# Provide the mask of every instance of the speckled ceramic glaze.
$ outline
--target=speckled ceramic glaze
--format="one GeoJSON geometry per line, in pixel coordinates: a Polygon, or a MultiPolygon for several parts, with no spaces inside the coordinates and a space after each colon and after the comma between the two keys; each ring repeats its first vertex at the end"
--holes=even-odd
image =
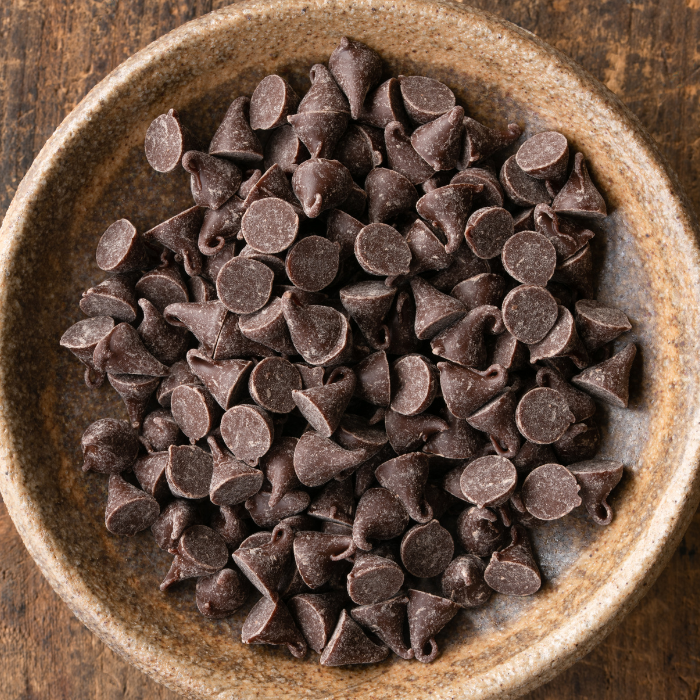
{"type": "Polygon", "coordinates": [[[466,7],[411,0],[287,0],[238,4],[183,26],[134,56],[98,85],[55,132],[26,176],[3,223],[0,246],[0,486],[11,516],[28,548],[54,588],[89,629],[146,673],[190,697],[228,699],[364,698],[398,700],[513,697],[544,682],[589,650],[644,594],[670,556],[698,503],[700,268],[695,222],[676,182],[647,135],[613,95],[561,55],[521,29],[466,7]],[[80,434],[95,418],[126,415],[117,395],[108,387],[90,393],[82,383],[82,366],[57,344],[62,331],[80,318],[77,306],[81,291],[103,278],[93,259],[96,243],[109,222],[128,216],[141,232],[190,205],[185,171],[159,175],[148,167],[141,144],[151,119],[173,106],[208,141],[231,99],[251,92],[264,75],[278,71],[304,91],[310,64],[325,61],[343,34],[361,40],[380,51],[390,74],[422,73],[447,82],[474,117],[494,126],[516,120],[530,132],[558,128],[586,156],[611,212],[593,243],[600,270],[599,298],[628,312],[640,350],[633,371],[630,409],[601,409],[605,456],[622,460],[628,468],[613,500],[617,517],[607,529],[594,526],[581,512],[534,530],[534,542],[546,583],[539,594],[525,599],[496,596],[485,608],[461,614],[438,639],[442,653],[431,666],[396,659],[365,668],[321,668],[315,655],[299,662],[279,648],[242,646],[239,631],[247,609],[228,621],[210,622],[195,612],[192,582],[163,594],[157,588],[171,560],[145,532],[130,540],[113,537],[104,529],[105,478],[80,473],[80,434]]]}

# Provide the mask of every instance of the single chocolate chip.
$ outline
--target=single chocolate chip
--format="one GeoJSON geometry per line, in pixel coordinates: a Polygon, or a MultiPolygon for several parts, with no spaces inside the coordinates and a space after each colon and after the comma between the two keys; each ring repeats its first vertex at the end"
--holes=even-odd
{"type": "Polygon", "coordinates": [[[441,415],[448,424],[448,429],[431,436],[426,443],[423,451],[427,453],[441,456],[447,459],[471,459],[477,456],[478,451],[482,444],[481,436],[464,420],[456,417],[446,408],[441,411],[441,415]]]}
{"type": "Polygon", "coordinates": [[[444,233],[447,238],[445,249],[448,254],[456,253],[462,243],[474,194],[481,191],[482,185],[464,184],[452,184],[432,190],[419,199],[415,207],[420,216],[427,220],[436,228],[444,233]]]}
{"type": "Polygon", "coordinates": [[[126,219],[120,219],[109,226],[102,235],[98,244],[96,252],[96,261],[100,269],[113,273],[129,273],[146,269],[149,265],[149,258],[147,249],[133,224],[126,219]]]}
{"type": "Polygon", "coordinates": [[[586,245],[575,254],[557,266],[552,280],[574,288],[583,296],[590,298],[593,294],[593,265],[592,252],[589,245],[586,245]]]}
{"type": "Polygon", "coordinates": [[[512,459],[513,463],[518,471],[526,473],[531,471],[535,468],[544,464],[556,461],[556,455],[550,445],[542,445],[526,441],[520,449],[517,455],[512,459]]]}
{"type": "Polygon", "coordinates": [[[368,197],[369,219],[371,223],[382,223],[393,219],[404,212],[412,210],[418,199],[418,194],[414,186],[408,178],[398,172],[384,168],[375,168],[370,172],[365,180],[365,191],[368,197]]]}
{"type": "Polygon", "coordinates": [[[498,364],[510,371],[517,371],[528,367],[528,353],[526,345],[514,337],[508,330],[498,336],[494,347],[491,360],[493,364],[498,364]]]}
{"type": "Polygon", "coordinates": [[[259,252],[269,254],[279,253],[287,249],[295,241],[299,228],[299,217],[290,204],[281,199],[269,197],[252,203],[241,219],[241,231],[247,244],[259,252]]]}
{"type": "Polygon", "coordinates": [[[453,169],[456,165],[459,156],[462,142],[464,110],[458,106],[452,108],[440,116],[417,128],[411,136],[411,143],[416,152],[436,171],[453,169]]]}
{"type": "Polygon", "coordinates": [[[480,606],[488,602],[491,596],[491,590],[484,580],[484,573],[486,566],[480,558],[472,554],[457,556],[448,566],[443,573],[441,579],[441,589],[444,597],[464,608],[471,608],[480,606]]]}
{"type": "Polygon", "coordinates": [[[262,308],[270,298],[274,276],[270,268],[256,260],[239,257],[232,259],[222,267],[216,281],[218,296],[225,307],[234,313],[243,314],[252,313],[262,308]]]}
{"type": "Polygon", "coordinates": [[[185,327],[195,336],[207,353],[212,353],[215,348],[227,314],[227,310],[219,300],[208,302],[195,302],[171,304],[165,308],[163,314],[166,321],[173,326],[185,327]]]}
{"type": "Polygon", "coordinates": [[[250,589],[248,582],[235,569],[225,568],[215,574],[199,578],[196,587],[196,604],[200,613],[210,619],[220,619],[229,617],[246,602],[250,589]]]}
{"type": "Polygon", "coordinates": [[[359,398],[376,406],[385,406],[389,405],[391,398],[389,365],[384,351],[380,351],[370,355],[354,367],[357,381],[355,395],[359,398]]]}
{"type": "Polygon", "coordinates": [[[162,592],[177,582],[189,578],[194,578],[213,574],[224,568],[228,560],[228,550],[222,538],[211,529],[203,525],[193,525],[184,531],[178,542],[176,555],[168,572],[160,587],[162,592]]]}
{"type": "Polygon", "coordinates": [[[401,290],[396,296],[395,304],[388,314],[386,324],[389,330],[389,346],[385,349],[389,354],[400,355],[416,352],[419,342],[415,332],[415,325],[416,311],[415,302],[412,295],[405,290],[401,290]]]}
{"type": "Polygon", "coordinates": [[[305,531],[297,533],[294,540],[293,548],[296,564],[304,583],[312,589],[316,589],[324,585],[338,573],[344,573],[346,564],[344,559],[355,551],[352,536],[305,531]]]}
{"type": "Polygon", "coordinates": [[[353,602],[359,605],[366,605],[379,603],[388,600],[397,594],[404,582],[404,574],[400,566],[389,559],[370,554],[357,557],[353,567],[347,578],[347,587],[348,593],[353,602]]]}
{"type": "Polygon", "coordinates": [[[85,375],[85,382],[88,387],[99,386],[100,382],[98,377],[99,384],[94,384],[95,369],[93,360],[94,350],[98,343],[109,334],[115,325],[114,320],[110,317],[97,317],[80,321],[72,326],[61,336],[60,345],[68,349],[86,366],[85,375]]]}
{"type": "Polygon", "coordinates": [[[401,560],[409,573],[420,578],[430,578],[440,575],[451,561],[454,553],[454,543],[450,534],[438,521],[433,519],[425,524],[414,526],[404,534],[401,543],[401,560]]]}
{"type": "Polygon", "coordinates": [[[365,634],[357,623],[348,614],[344,609],[340,615],[337,625],[320,658],[321,666],[337,666],[366,663],[377,663],[385,659],[389,653],[389,648],[374,644],[365,634]]]}
{"type": "Polygon", "coordinates": [[[629,401],[629,375],[637,350],[635,344],[629,343],[620,351],[609,359],[599,364],[590,367],[571,379],[574,384],[593,396],[611,405],[626,408],[629,401]]]}
{"type": "Polygon", "coordinates": [[[534,221],[537,231],[547,237],[554,246],[560,261],[566,260],[587,244],[589,240],[594,237],[594,232],[586,228],[578,223],[563,216],[558,216],[552,208],[545,204],[538,204],[534,211],[534,221]]]}
{"type": "Polygon", "coordinates": [[[277,75],[267,75],[256,87],[250,100],[250,125],[253,130],[271,130],[286,124],[286,117],[295,111],[299,102],[299,98],[287,81],[277,75]]]}
{"type": "Polygon", "coordinates": [[[487,508],[471,507],[463,510],[457,521],[456,530],[457,540],[461,547],[469,553],[481,557],[488,557],[495,551],[501,548],[504,542],[504,531],[503,526],[495,513],[487,508]]]}
{"type": "Polygon", "coordinates": [[[170,369],[170,375],[162,380],[161,384],[156,393],[156,397],[161,406],[165,408],[170,408],[172,393],[177,386],[184,385],[196,386],[201,385],[199,381],[192,373],[186,361],[178,361],[170,369]]]}
{"type": "Polygon", "coordinates": [[[582,500],[578,493],[580,488],[575,477],[567,468],[557,464],[545,464],[533,470],[524,480],[522,488],[522,496],[523,502],[529,513],[540,520],[553,520],[563,517],[576,507],[582,504],[582,500]]]}
{"type": "Polygon", "coordinates": [[[541,587],[541,577],[536,563],[532,555],[531,547],[525,529],[521,526],[517,525],[511,528],[512,543],[504,549],[493,554],[484,574],[485,581],[494,591],[507,595],[525,596],[534,594],[541,587]]]}
{"type": "Polygon", "coordinates": [[[581,299],[575,304],[576,326],[584,343],[589,351],[595,350],[610,342],[623,333],[631,329],[631,325],[627,317],[622,311],[593,300],[581,299]]]}
{"type": "Polygon", "coordinates": [[[463,170],[470,168],[474,164],[487,158],[497,151],[512,143],[518,139],[522,133],[521,127],[514,123],[508,124],[506,133],[492,129],[469,117],[464,117],[464,138],[461,156],[458,162],[458,169],[463,170]]]}
{"type": "Polygon", "coordinates": [[[361,222],[345,212],[338,209],[335,209],[328,213],[326,233],[326,238],[338,244],[340,248],[339,251],[339,258],[340,262],[354,256],[354,244],[357,236],[364,226],[361,222]]]}
{"type": "Polygon", "coordinates": [[[371,488],[364,493],[357,504],[355,519],[353,525],[353,538],[356,545],[361,549],[368,551],[372,549],[371,541],[392,539],[402,534],[408,525],[409,517],[399,498],[385,488],[371,488]]]}
{"type": "Polygon", "coordinates": [[[554,273],[556,265],[556,250],[548,238],[542,234],[532,231],[523,231],[515,234],[507,240],[502,249],[502,262],[507,273],[521,283],[545,286],[554,273]]]}
{"type": "MultiPolygon", "coordinates": [[[[142,235],[146,242],[156,241],[175,253],[177,258],[181,258],[187,274],[191,276],[200,274],[202,270],[202,261],[197,242],[198,235],[204,218],[204,209],[198,206],[194,206],[159,224],[142,235]]],[[[155,300],[151,299],[157,307],[155,300]]]]}
{"type": "Polygon", "coordinates": [[[262,456],[266,454],[270,447],[274,438],[274,426],[269,414],[258,406],[247,404],[243,404],[233,407],[226,411],[221,420],[221,434],[224,441],[236,458],[251,466],[256,466],[262,456]]]}
{"type": "Polygon", "coordinates": [[[478,458],[465,466],[460,481],[460,486],[465,497],[480,508],[499,505],[509,500],[517,485],[517,471],[510,460],[497,455],[492,455],[478,458]]]}
{"type": "Polygon", "coordinates": [[[181,275],[176,267],[168,265],[145,273],[135,285],[135,290],[139,296],[148,300],[155,306],[158,311],[162,314],[168,305],[178,303],[187,303],[189,299],[188,289],[183,280],[181,275]]]}
{"type": "Polygon", "coordinates": [[[302,388],[305,389],[322,386],[324,382],[325,371],[323,367],[314,367],[301,363],[293,364],[299,372],[302,379],[302,388]]]}
{"type": "Polygon", "coordinates": [[[443,396],[449,410],[456,417],[468,420],[473,414],[486,404],[506,386],[507,380],[507,373],[500,365],[493,365],[483,371],[458,366],[448,362],[440,362],[436,364],[440,374],[440,384],[443,396]]]}
{"type": "Polygon", "coordinates": [[[507,391],[485,405],[466,419],[471,426],[488,434],[493,446],[498,454],[509,459],[517,455],[520,447],[520,435],[515,422],[516,397],[514,391],[507,391]]]}
{"type": "MultiPolygon", "coordinates": [[[[395,290],[387,288],[385,284],[380,281],[364,281],[342,288],[339,293],[339,297],[343,306],[358,325],[363,334],[373,348],[385,349],[389,341],[389,330],[384,320],[390,308],[395,295],[395,290]]],[[[382,224],[375,224],[367,227],[362,231],[376,227],[391,228],[382,224]]]]}
{"type": "Polygon", "coordinates": [[[339,264],[339,245],[320,236],[313,235],[302,239],[292,247],[286,258],[286,269],[288,277],[295,286],[303,290],[313,292],[319,291],[331,284],[337,275],[339,264]]]}
{"type": "Polygon", "coordinates": [[[411,260],[411,250],[402,235],[395,229],[388,225],[380,223],[373,223],[363,228],[355,240],[355,255],[362,268],[370,274],[382,276],[408,274],[411,260]]]}
{"type": "Polygon", "coordinates": [[[292,175],[299,165],[310,157],[308,150],[299,138],[291,124],[285,124],[273,130],[265,146],[264,168],[268,169],[275,165],[286,174],[292,175]]]}
{"type": "Polygon", "coordinates": [[[415,451],[420,450],[423,445],[432,435],[448,429],[448,424],[442,419],[436,416],[425,413],[414,416],[406,416],[390,410],[386,412],[385,423],[388,438],[391,446],[397,454],[404,454],[415,451]]]}
{"type": "Polygon", "coordinates": [[[178,543],[184,531],[196,524],[198,519],[196,506],[188,500],[175,499],[166,506],[150,527],[157,546],[173,554],[176,553],[178,543]]]}
{"type": "Polygon", "coordinates": [[[552,459],[547,461],[555,461],[567,466],[574,463],[593,459],[598,452],[601,440],[600,430],[593,419],[588,419],[584,422],[571,425],[558,441],[553,444],[557,459],[552,459]]]}
{"type": "Polygon", "coordinates": [[[595,459],[587,461],[578,462],[569,466],[569,470],[575,477],[580,487],[580,495],[584,505],[592,519],[599,525],[608,525],[613,519],[613,510],[607,501],[609,494],[621,480],[624,469],[622,463],[610,460],[595,459]]]}
{"type": "Polygon", "coordinates": [[[430,281],[433,286],[440,291],[448,293],[459,283],[469,278],[482,273],[486,273],[490,271],[490,264],[485,260],[476,257],[468,246],[462,245],[452,256],[453,260],[452,264],[444,270],[437,273],[430,281]]]}
{"type": "Polygon", "coordinates": [[[111,474],[109,479],[108,498],[105,514],[105,525],[111,533],[124,536],[132,536],[152,525],[160,513],[160,508],[155,498],[147,493],[125,481],[119,474],[111,474]]]}
{"type": "Polygon", "coordinates": [[[261,361],[252,371],[249,381],[249,392],[254,401],[263,408],[274,413],[288,413],[292,411],[295,405],[292,396],[295,391],[300,390],[302,386],[301,377],[295,367],[287,359],[276,357],[270,357],[261,361]]]}
{"type": "Polygon", "coordinates": [[[164,452],[152,452],[139,458],[133,466],[134,473],[142,489],[147,493],[155,498],[161,504],[167,502],[171,494],[167,481],[166,474],[166,469],[169,456],[166,447],[164,452]]]}
{"type": "Polygon", "coordinates": [[[292,399],[303,415],[317,432],[324,437],[330,437],[336,430],[355,389],[356,379],[353,371],[346,367],[338,367],[333,370],[324,386],[303,390],[292,390],[292,399]]]}
{"type": "Polygon", "coordinates": [[[79,305],[82,312],[91,317],[98,317],[109,316],[116,320],[130,323],[136,320],[137,314],[136,299],[133,284],[126,275],[116,275],[83,292],[79,305]]]}
{"type": "Polygon", "coordinates": [[[416,415],[426,410],[434,400],[438,391],[438,374],[435,365],[422,355],[414,354],[404,356],[394,362],[392,366],[392,378],[391,382],[393,397],[391,403],[391,409],[404,415],[416,415]]]}
{"type": "Polygon", "coordinates": [[[579,370],[588,366],[590,361],[587,351],[578,335],[573,316],[567,308],[559,304],[557,320],[546,336],[539,342],[530,346],[530,363],[552,357],[567,357],[571,359],[579,370]]]}
{"type": "Polygon", "coordinates": [[[210,527],[223,538],[230,552],[235,551],[240,545],[249,535],[249,525],[246,519],[247,513],[241,505],[234,506],[221,506],[215,510],[215,512],[211,519],[210,527]]]}
{"type": "Polygon", "coordinates": [[[312,431],[307,431],[299,439],[294,454],[294,466],[297,476],[302,484],[311,487],[321,486],[342,473],[353,470],[372,456],[372,452],[363,449],[357,450],[346,450],[334,442],[312,431]]]}
{"type": "Polygon", "coordinates": [[[404,109],[399,80],[395,78],[390,78],[368,94],[358,119],[361,123],[365,123],[380,128],[385,128],[390,122],[397,121],[403,124],[407,123],[408,119],[404,109]]]}
{"type": "Polygon", "coordinates": [[[159,172],[169,172],[175,169],[180,162],[183,153],[197,146],[195,139],[186,127],[181,124],[178,113],[171,108],[167,114],[160,115],[153,120],[147,131],[144,144],[147,159],[152,168],[159,172]]]}
{"type": "MultiPolygon", "coordinates": [[[[350,528],[350,535],[355,510],[352,484],[350,478],[342,481],[331,481],[325,485],[319,495],[315,497],[307,510],[309,516],[328,522],[338,523],[350,528]]],[[[346,531],[338,534],[348,534],[346,531]]]]}
{"type": "Polygon", "coordinates": [[[344,595],[340,592],[334,591],[329,593],[315,594],[308,593],[295,596],[288,601],[289,609],[303,635],[307,641],[310,648],[319,653],[324,649],[335,627],[344,603],[344,595]]]}
{"type": "Polygon", "coordinates": [[[349,612],[355,620],[374,634],[395,653],[403,659],[413,659],[413,651],[405,644],[404,628],[407,618],[407,611],[408,597],[398,596],[389,600],[373,604],[359,606],[349,612]]]}
{"type": "Polygon", "coordinates": [[[506,293],[506,285],[505,280],[501,275],[493,273],[481,273],[459,283],[451,290],[450,295],[459,300],[470,311],[482,306],[494,306],[499,307],[506,293]]]}
{"type": "Polygon", "coordinates": [[[142,298],[137,301],[143,312],[143,318],[137,330],[147,350],[165,365],[171,365],[178,361],[183,359],[189,346],[190,338],[186,328],[174,327],[168,323],[155,306],[148,299],[142,298]]]}
{"type": "MultiPolygon", "coordinates": [[[[247,339],[250,346],[248,352],[243,352],[243,348],[232,349],[232,354],[238,353],[259,355],[261,346],[285,355],[293,355],[297,353],[292,342],[284,315],[281,298],[274,296],[269,303],[258,311],[241,317],[238,322],[239,333],[243,340],[247,339]]],[[[273,354],[268,351],[268,355],[273,354]]]]}
{"type": "Polygon", "coordinates": [[[455,97],[453,92],[444,84],[432,78],[421,76],[404,76],[400,75],[398,79],[400,83],[401,93],[406,111],[411,120],[416,124],[425,124],[436,119],[447,112],[455,106],[455,97]]]}
{"type": "Polygon", "coordinates": [[[185,445],[181,446],[171,445],[168,449],[169,457],[166,469],[166,475],[169,486],[174,495],[183,498],[196,499],[203,498],[209,495],[210,486],[213,468],[213,460],[211,455],[198,447],[185,445]]]}
{"type": "Polygon", "coordinates": [[[415,658],[422,663],[430,663],[435,659],[438,653],[438,646],[434,638],[457,613],[460,608],[457,604],[445,598],[425,592],[411,589],[408,593],[409,602],[407,612],[411,645],[415,658]]]}
{"type": "Polygon", "coordinates": [[[301,485],[294,470],[293,458],[296,445],[298,440],[292,437],[283,437],[275,440],[270,449],[260,460],[260,467],[272,487],[269,502],[270,507],[276,506],[285,494],[297,488],[301,485]]]}
{"type": "Polygon", "coordinates": [[[575,418],[564,396],[554,389],[542,387],[530,390],[523,396],[518,404],[515,415],[517,426],[522,435],[531,442],[539,444],[550,444],[556,442],[564,433],[571,423],[575,422],[575,418]]]}
{"type": "Polygon", "coordinates": [[[524,343],[533,344],[540,342],[553,327],[557,319],[559,311],[556,301],[546,289],[535,285],[520,285],[509,292],[503,301],[502,310],[504,324],[511,334],[524,343]]]}
{"type": "MultiPolygon", "coordinates": [[[[514,223],[514,232],[529,231],[535,230],[535,218],[534,216],[535,208],[530,207],[522,210],[518,213],[513,213],[514,223]]],[[[546,205],[537,205],[540,206],[548,206],[546,205]]],[[[543,233],[543,232],[538,230],[538,232],[543,233]]]]}
{"type": "Polygon", "coordinates": [[[95,347],[93,358],[95,370],[99,373],[145,375],[151,377],[159,377],[166,376],[169,372],[168,368],[151,355],[143,344],[136,330],[127,323],[120,323],[99,341],[95,347]]]}
{"type": "Polygon", "coordinates": [[[263,157],[262,147],[259,138],[251,128],[248,120],[250,101],[249,97],[239,97],[232,102],[227,111],[209,146],[209,154],[223,157],[236,162],[261,162],[263,157]]]}
{"type": "Polygon", "coordinates": [[[569,153],[567,138],[562,134],[553,130],[536,134],[525,141],[520,147],[516,155],[516,162],[523,171],[532,177],[543,180],[562,180],[566,175],[569,153]]]}
{"type": "Polygon", "coordinates": [[[607,214],[605,201],[591,180],[586,165],[584,157],[581,153],[576,153],[573,168],[566,183],[557,195],[552,203],[552,208],[555,212],[565,214],[572,214],[584,217],[596,219],[604,218],[607,214]]]}
{"type": "Polygon", "coordinates": [[[512,215],[502,207],[486,207],[477,210],[469,217],[464,234],[467,244],[476,256],[483,259],[489,259],[500,255],[506,242],[514,235],[514,227],[512,215]]]}
{"type": "Polygon", "coordinates": [[[384,135],[388,163],[390,168],[404,176],[414,185],[423,183],[433,176],[434,172],[432,166],[425,161],[412,145],[411,138],[402,123],[398,121],[391,121],[385,126],[384,135]]]}
{"type": "Polygon", "coordinates": [[[385,158],[384,135],[382,131],[373,127],[354,124],[350,124],[336,147],[334,154],[334,158],[346,166],[353,177],[362,180],[373,168],[378,167],[383,163],[385,158]]]}
{"type": "Polygon", "coordinates": [[[552,201],[544,181],[532,177],[522,170],[516,162],[516,156],[512,156],[506,160],[501,169],[499,178],[505,193],[516,206],[531,207],[542,203],[548,204],[552,201]]]}
{"type": "Polygon", "coordinates": [[[378,54],[363,43],[351,40],[346,37],[342,37],[339,44],[332,53],[329,59],[329,68],[333,76],[348,99],[352,118],[358,119],[360,115],[365,98],[369,90],[380,81],[382,69],[382,63],[378,54]]]}
{"type": "Polygon", "coordinates": [[[207,440],[213,459],[213,470],[209,490],[210,501],[216,505],[236,505],[244,502],[258,492],[263,484],[264,476],[262,471],[248,466],[234,458],[231,454],[223,451],[214,437],[210,435],[207,440]]]}
{"type": "Polygon", "coordinates": [[[409,274],[414,275],[430,270],[440,270],[448,268],[452,262],[452,257],[446,252],[442,242],[438,238],[422,220],[415,220],[404,237],[411,251],[412,257],[409,274]]]}
{"type": "Polygon", "coordinates": [[[425,454],[415,452],[409,454],[405,454],[385,462],[375,469],[375,476],[380,485],[390,491],[399,498],[411,518],[420,523],[427,523],[433,518],[432,507],[425,501],[424,492],[429,473],[429,466],[430,458],[425,454]]]}
{"type": "Polygon", "coordinates": [[[108,381],[121,397],[126,407],[130,422],[134,428],[138,428],[141,424],[145,415],[147,403],[160,384],[160,377],[148,377],[140,375],[119,374],[115,375],[108,374],[108,381]]]}
{"type": "Polygon", "coordinates": [[[317,218],[321,212],[335,208],[344,202],[352,188],[352,178],[346,167],[338,161],[314,157],[298,166],[292,178],[292,186],[295,194],[301,203],[305,214],[310,218],[317,218]]]}
{"type": "Polygon", "coordinates": [[[228,409],[236,400],[244,387],[249,374],[253,366],[252,362],[244,360],[213,360],[199,350],[190,350],[187,354],[187,360],[192,371],[203,383],[211,395],[224,410],[228,409]]]}
{"type": "Polygon", "coordinates": [[[502,207],[504,202],[504,196],[502,187],[495,173],[489,169],[481,168],[470,168],[457,173],[451,178],[450,184],[470,184],[475,186],[482,185],[482,190],[474,195],[474,203],[476,208],[489,207],[495,206],[502,207]]]}
{"type": "Polygon", "coordinates": [[[267,598],[262,598],[255,605],[249,613],[241,629],[241,637],[244,644],[266,644],[282,646],[286,646],[292,655],[297,658],[303,658],[307,650],[307,644],[284,603],[280,600],[273,601],[267,598]]]}
{"type": "Polygon", "coordinates": [[[217,420],[221,414],[220,409],[211,395],[204,387],[182,385],[173,390],[171,397],[171,409],[173,416],[183,433],[189,438],[192,443],[206,436],[215,426],[217,420]]]}
{"type": "Polygon", "coordinates": [[[439,291],[420,277],[410,279],[411,287],[416,306],[415,327],[415,334],[420,340],[429,339],[465,315],[466,309],[459,301],[439,291]]]}
{"type": "Polygon", "coordinates": [[[235,164],[224,159],[197,151],[189,151],[182,157],[182,167],[190,174],[191,188],[194,201],[197,205],[217,210],[237,192],[241,181],[241,172],[235,164]]]}

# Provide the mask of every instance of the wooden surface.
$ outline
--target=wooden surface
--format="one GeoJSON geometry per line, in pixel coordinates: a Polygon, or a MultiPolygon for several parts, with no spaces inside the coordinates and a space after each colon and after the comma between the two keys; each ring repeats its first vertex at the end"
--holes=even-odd
{"type": "MultiPolygon", "coordinates": [[[[159,36],[189,20],[229,3],[224,0],[0,0],[0,216],[5,212],[20,181],[47,138],[88,91],[123,60],[159,36]]],[[[476,4],[528,29],[573,58],[621,97],[658,141],[696,208],[700,212],[700,120],[697,113],[700,77],[700,0],[609,0],[597,4],[582,0],[473,0],[476,4]]],[[[82,626],[44,580],[24,548],[4,508],[0,502],[0,700],[174,700],[177,696],[128,665],[82,626]]],[[[700,700],[700,571],[697,552],[700,547],[700,518],[698,514],[665,572],[639,606],[603,644],[557,679],[527,697],[531,700],[700,700]]]]}

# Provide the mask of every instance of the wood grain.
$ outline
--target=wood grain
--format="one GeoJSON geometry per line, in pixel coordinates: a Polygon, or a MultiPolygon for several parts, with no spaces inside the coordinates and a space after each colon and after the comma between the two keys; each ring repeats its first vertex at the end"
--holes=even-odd
{"type": "MultiPolygon", "coordinates": [[[[0,212],[3,216],[25,171],[54,129],[96,83],[132,53],[184,22],[228,4],[221,0],[2,0],[0,6],[0,212]]],[[[697,212],[700,208],[700,121],[697,117],[700,71],[700,0],[608,0],[600,4],[581,0],[476,0],[472,3],[521,25],[573,58],[621,97],[656,139],[680,179],[697,212]]],[[[10,700],[173,700],[178,696],[142,675],[101,643],[79,623],[49,587],[24,548],[4,508],[0,502],[0,698],[10,700]]],[[[642,603],[604,643],[556,680],[528,696],[529,700],[640,700],[651,699],[700,700],[700,570],[697,553],[700,548],[700,513],[695,519],[670,564],[642,603]]]]}

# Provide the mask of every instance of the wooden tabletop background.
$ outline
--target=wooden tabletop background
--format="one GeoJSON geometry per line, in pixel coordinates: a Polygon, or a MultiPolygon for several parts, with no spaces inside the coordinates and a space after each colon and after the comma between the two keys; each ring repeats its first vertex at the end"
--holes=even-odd
{"type": "MultiPolygon", "coordinates": [[[[229,4],[226,0],[0,0],[0,217],[4,214],[20,181],[50,134],[93,86],[121,62],[159,36],[196,17],[229,4]]],[[[616,93],[631,109],[659,143],[696,209],[700,213],[700,114],[700,0],[472,0],[474,4],[526,28],[568,55],[616,93]]],[[[48,585],[26,551],[0,499],[0,699],[7,700],[175,700],[178,696],[146,677],[106,647],[79,622],[48,585]]],[[[528,696],[528,700],[700,700],[700,566],[700,517],[698,513],[667,569],[635,611],[594,651],[555,680],[528,696]]]]}

